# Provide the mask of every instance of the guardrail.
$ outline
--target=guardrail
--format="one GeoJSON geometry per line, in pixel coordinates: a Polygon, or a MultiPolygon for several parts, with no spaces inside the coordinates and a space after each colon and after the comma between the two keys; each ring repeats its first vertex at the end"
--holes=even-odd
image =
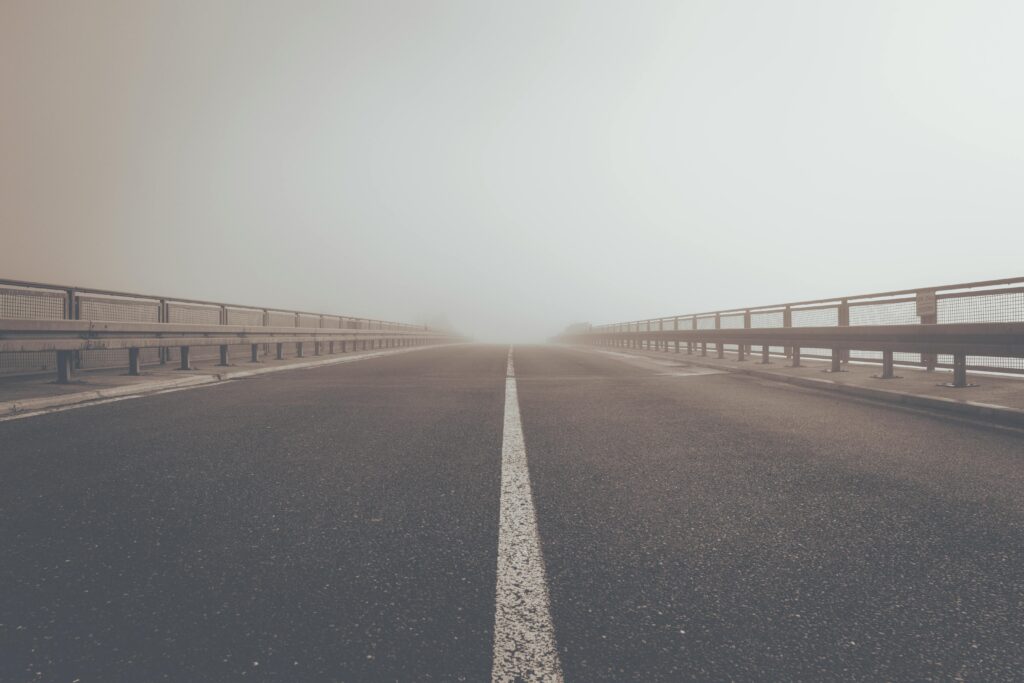
{"type": "Polygon", "coordinates": [[[851,361],[882,363],[882,378],[893,378],[893,364],[918,365],[930,370],[943,366],[954,369],[953,386],[967,386],[967,369],[1016,373],[1024,372],[1024,277],[977,282],[700,313],[589,327],[587,331],[562,335],[564,340],[641,348],[665,349],[674,341],[677,351],[684,342],[688,353],[693,353],[695,343],[706,356],[708,343],[716,346],[720,358],[728,350],[736,353],[739,360],[745,360],[752,346],[761,346],[762,362],[768,362],[772,353],[784,355],[798,365],[801,357],[831,358],[833,371],[851,361]]]}
{"type": "Polygon", "coordinates": [[[142,365],[179,361],[187,369],[196,357],[193,347],[211,351],[220,364],[227,365],[231,347],[244,349],[255,363],[274,343],[278,359],[284,357],[285,344],[294,344],[296,356],[304,355],[304,344],[312,343],[315,354],[320,354],[324,343],[332,354],[338,343],[342,352],[352,348],[382,348],[451,340],[451,335],[432,331],[428,327],[370,319],[274,309],[10,280],[0,280],[0,373],[56,371],[60,382],[69,382],[74,368],[129,366],[129,374],[138,374],[142,365]]]}

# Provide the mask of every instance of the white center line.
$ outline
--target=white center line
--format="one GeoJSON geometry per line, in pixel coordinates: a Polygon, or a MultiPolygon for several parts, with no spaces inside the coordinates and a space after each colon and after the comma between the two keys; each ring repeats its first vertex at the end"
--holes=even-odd
{"type": "Polygon", "coordinates": [[[514,372],[513,351],[511,346],[508,355],[503,434],[494,652],[493,657],[492,681],[545,681],[562,682],[563,676],[556,646],[544,565],[533,503],[514,372]]]}

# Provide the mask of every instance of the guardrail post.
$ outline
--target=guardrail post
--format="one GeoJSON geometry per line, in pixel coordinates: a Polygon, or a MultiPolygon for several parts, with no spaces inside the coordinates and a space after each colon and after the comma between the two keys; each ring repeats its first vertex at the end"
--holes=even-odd
{"type": "MultiPolygon", "coordinates": [[[[219,345],[219,361],[218,366],[225,367],[229,365],[229,349],[228,345],[219,345]]],[[[220,305],[220,325],[228,325],[228,313],[226,305],[220,305]]]]}
{"type": "Polygon", "coordinates": [[[770,364],[770,360],[769,356],[770,350],[770,346],[766,343],[762,345],[762,353],[761,364],[770,364]]]}
{"type": "Polygon", "coordinates": [[[181,346],[179,350],[180,352],[180,370],[191,370],[190,359],[190,346],[181,346]]]}
{"type": "MultiPolygon", "coordinates": [[[[744,312],[744,329],[751,329],[751,313],[749,309],[744,312]]],[[[746,354],[752,353],[752,344],[743,344],[746,354]]]]}
{"type": "MultiPolygon", "coordinates": [[[[698,330],[698,324],[696,316],[692,316],[691,319],[691,330],[698,330]]],[[[691,339],[687,343],[687,354],[692,355],[694,348],[694,343],[691,339]]]]}
{"type": "Polygon", "coordinates": [[[966,353],[953,353],[954,360],[953,363],[954,368],[953,381],[952,386],[958,388],[962,388],[970,386],[967,381],[966,353]]]}
{"type": "Polygon", "coordinates": [[[280,342],[276,344],[276,360],[280,360],[284,359],[284,344],[280,342]]]}
{"type": "Polygon", "coordinates": [[[842,349],[833,348],[831,351],[831,365],[828,371],[834,373],[843,372],[841,365],[842,359],[842,349]]]}
{"type": "MultiPolygon", "coordinates": [[[[717,343],[717,358],[722,359],[724,358],[724,344],[720,339],[717,343]]],[[[715,313],[715,329],[717,330],[721,329],[721,320],[720,313],[715,313]]]]}
{"type": "MultiPolygon", "coordinates": [[[[80,319],[81,313],[77,290],[72,287],[67,290],[67,318],[71,320],[76,320],[80,319]]],[[[72,369],[81,369],[81,351],[72,351],[70,356],[72,369]]]]}
{"type": "MultiPolygon", "coordinates": [[[[158,322],[163,323],[168,322],[167,307],[167,303],[165,299],[160,299],[158,306],[158,322]]],[[[163,346],[158,348],[158,357],[160,365],[166,365],[169,355],[169,348],[163,346]]]]}
{"type": "MultiPolygon", "coordinates": [[[[751,346],[741,341],[737,345],[737,362],[746,362],[746,355],[751,351],[751,346]]],[[[749,329],[750,325],[750,312],[746,311],[744,314],[744,329],[749,329]]]]}
{"type": "Polygon", "coordinates": [[[894,353],[890,349],[882,352],[883,356],[882,367],[882,373],[877,377],[881,379],[890,379],[895,377],[894,372],[894,353]]]}
{"type": "Polygon", "coordinates": [[[251,344],[251,361],[249,362],[255,363],[259,363],[259,344],[251,344]]]}
{"type": "MultiPolygon", "coordinates": [[[[783,328],[792,328],[792,312],[791,307],[787,305],[783,311],[783,328]]],[[[788,346],[784,346],[784,353],[786,358],[790,358],[792,355],[792,348],[788,346]]]]}
{"type": "MultiPolygon", "coordinates": [[[[262,326],[266,327],[270,327],[270,313],[268,309],[263,309],[262,320],[262,326]]],[[[263,353],[266,354],[270,352],[270,344],[263,344],[263,353]]],[[[258,362],[258,355],[257,360],[258,362]]]]}
{"type": "Polygon", "coordinates": [[[296,357],[300,358],[304,357],[303,342],[296,342],[296,357]]]}
{"type": "MultiPolygon", "coordinates": [[[[923,290],[916,293],[916,312],[920,320],[920,324],[937,324],[937,300],[935,290],[923,290]]],[[[927,371],[934,371],[937,363],[937,355],[933,353],[922,353],[920,357],[927,371]]]]}
{"type": "Polygon", "coordinates": [[[791,349],[791,367],[797,368],[801,367],[800,356],[800,346],[792,346],[791,349]]]}
{"type": "Polygon", "coordinates": [[[73,371],[73,351],[56,351],[57,377],[57,384],[67,384],[72,381],[73,371]]]}
{"type": "Polygon", "coordinates": [[[140,369],[140,348],[129,348],[129,367],[128,374],[131,376],[138,376],[141,374],[140,369]]]}
{"type": "MultiPolygon", "coordinates": [[[[838,308],[838,326],[843,327],[849,327],[850,323],[850,308],[848,300],[844,298],[842,299],[838,308]]],[[[850,349],[842,349],[840,352],[840,359],[843,364],[848,364],[850,359],[850,349]]]]}
{"type": "MultiPolygon", "coordinates": [[[[673,323],[673,329],[678,332],[679,329],[679,318],[675,316],[673,323]]],[[[674,351],[676,354],[680,353],[680,342],[677,337],[674,346],[675,346],[674,351]]]]}
{"type": "Polygon", "coordinates": [[[65,291],[66,296],[65,301],[65,318],[69,320],[76,319],[75,290],[70,288],[65,291]]]}

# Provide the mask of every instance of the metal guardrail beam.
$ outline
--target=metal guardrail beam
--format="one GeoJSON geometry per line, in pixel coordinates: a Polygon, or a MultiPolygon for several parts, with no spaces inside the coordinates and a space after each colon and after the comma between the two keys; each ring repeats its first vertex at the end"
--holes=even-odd
{"type": "MultiPolygon", "coordinates": [[[[0,321],[0,367],[20,367],[15,358],[24,353],[56,354],[57,381],[68,382],[73,368],[81,368],[84,359],[100,357],[107,363],[111,355],[91,352],[127,350],[129,374],[139,374],[142,358],[140,349],[157,348],[161,366],[171,358],[170,348],[180,347],[183,367],[188,367],[191,346],[219,346],[220,365],[227,365],[230,345],[252,344],[251,361],[258,362],[261,344],[277,344],[277,358],[284,358],[283,344],[294,343],[296,355],[302,357],[307,341],[317,355],[324,344],[331,354],[339,343],[342,350],[398,346],[455,338],[451,335],[434,332],[427,326],[334,314],[326,314],[257,306],[0,278],[0,314],[11,318],[0,321]],[[190,321],[191,325],[177,324],[176,320],[190,321]]],[[[52,367],[52,358],[42,363],[42,368],[52,367]]]]}
{"type": "MultiPolygon", "coordinates": [[[[849,363],[851,351],[882,352],[883,377],[890,377],[893,352],[920,354],[919,361],[911,361],[930,370],[949,364],[938,356],[952,354],[957,386],[966,374],[966,356],[970,355],[973,370],[1024,374],[1020,329],[1006,326],[1024,324],[1024,276],[796,301],[760,306],[749,306],[589,326],[589,333],[618,335],[623,345],[635,348],[643,345],[667,351],[670,344],[686,344],[689,354],[698,343],[704,355],[710,343],[722,358],[724,344],[737,344],[739,360],[744,360],[752,345],[787,346],[787,356],[798,356],[800,348],[831,348],[834,364],[849,363]],[[666,327],[681,334],[661,335],[666,327]]],[[[581,335],[583,330],[567,330],[566,335],[581,335]]],[[[878,361],[877,357],[857,360],[878,361]]]]}
{"type": "Polygon", "coordinates": [[[965,353],[971,355],[985,356],[1024,357],[1024,323],[984,323],[980,324],[952,324],[834,327],[776,328],[730,328],[716,329],[615,332],[601,330],[570,336],[581,341],[600,340],[642,340],[654,342],[698,342],[752,345],[786,346],[871,351],[901,351],[949,354],[965,353]]]}
{"type": "Polygon", "coordinates": [[[245,344],[394,339],[447,339],[449,335],[417,330],[382,331],[351,328],[314,328],[176,324],[162,323],[129,323],[90,321],[60,321],[0,320],[0,352],[65,351],[103,350],[181,346],[215,346],[245,344]]]}
{"type": "Polygon", "coordinates": [[[229,365],[229,347],[233,345],[251,345],[251,361],[258,362],[260,344],[275,344],[278,359],[282,358],[284,343],[294,343],[299,357],[303,355],[303,344],[311,344],[316,355],[320,355],[324,344],[328,345],[329,353],[335,353],[335,344],[340,342],[343,353],[351,343],[353,349],[405,347],[454,340],[451,335],[415,329],[375,330],[347,328],[242,326],[221,324],[210,325],[69,320],[49,321],[0,319],[0,352],[14,353],[29,352],[57,352],[57,382],[66,383],[71,380],[74,352],[104,350],[128,350],[128,374],[140,375],[140,349],[178,347],[180,351],[180,368],[190,369],[190,349],[195,346],[219,346],[220,365],[229,365]]]}
{"type": "Polygon", "coordinates": [[[988,356],[1024,358],[1024,323],[1004,323],[932,324],[846,327],[756,328],[730,328],[678,330],[644,330],[616,331],[597,329],[584,333],[564,335],[562,340],[601,345],[669,350],[669,343],[675,343],[675,352],[680,352],[680,343],[686,343],[688,353],[692,353],[695,345],[700,345],[702,355],[706,355],[708,344],[716,345],[720,358],[725,344],[737,344],[737,360],[744,360],[751,346],[762,346],[762,363],[769,362],[769,347],[785,347],[795,366],[800,366],[800,348],[831,348],[832,371],[840,371],[842,363],[848,362],[848,350],[883,352],[883,378],[892,378],[893,352],[908,352],[926,354],[949,354],[953,356],[954,387],[966,387],[966,356],[988,356]]]}

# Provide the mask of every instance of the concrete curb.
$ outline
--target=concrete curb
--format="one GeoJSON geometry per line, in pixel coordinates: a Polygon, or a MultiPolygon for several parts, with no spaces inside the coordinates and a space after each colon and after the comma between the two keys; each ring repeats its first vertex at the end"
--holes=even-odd
{"type": "MultiPolygon", "coordinates": [[[[719,364],[697,361],[688,356],[684,362],[689,364],[757,378],[821,390],[832,391],[860,398],[952,413],[1015,427],[1024,427],[1024,410],[1004,406],[903,392],[892,390],[863,387],[844,384],[829,379],[788,376],[773,372],[741,367],[727,367],[719,364]]],[[[640,358],[662,358],[651,354],[628,354],[640,358]]]]}
{"type": "Polygon", "coordinates": [[[327,358],[286,365],[235,371],[228,370],[223,372],[189,376],[183,378],[124,385],[68,394],[0,402],[0,417],[4,417],[54,408],[125,396],[144,395],[167,390],[215,383],[257,376],[281,371],[305,369],[401,354],[435,347],[435,345],[421,346],[327,358]]]}

